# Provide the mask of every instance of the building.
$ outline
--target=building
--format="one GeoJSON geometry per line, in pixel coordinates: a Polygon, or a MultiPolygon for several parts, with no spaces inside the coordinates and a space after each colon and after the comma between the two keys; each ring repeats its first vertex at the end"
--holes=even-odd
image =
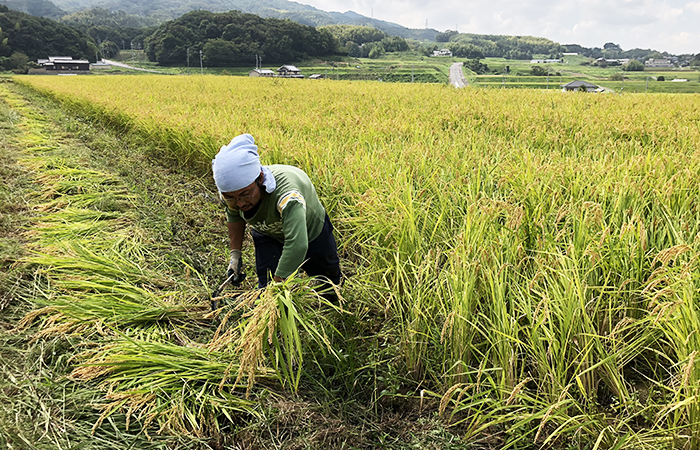
{"type": "Polygon", "coordinates": [[[562,60],[560,59],[534,59],[529,63],[533,64],[552,63],[562,63],[562,60]]]}
{"type": "Polygon", "coordinates": [[[47,72],[89,72],[90,68],[90,63],[86,60],[75,60],[71,57],[65,56],[49,56],[48,59],[40,59],[36,62],[47,72]]]}
{"type": "Polygon", "coordinates": [[[578,81],[573,81],[569,83],[562,85],[563,91],[581,91],[585,89],[586,92],[595,92],[598,87],[597,85],[592,84],[585,81],[577,80],[578,81]]]}
{"type": "Polygon", "coordinates": [[[277,69],[277,77],[294,78],[304,78],[304,75],[302,75],[300,70],[296,67],[292,65],[284,65],[277,69]]]}
{"type": "Polygon", "coordinates": [[[437,50],[433,51],[433,56],[444,57],[452,57],[453,55],[450,49],[442,49],[441,50],[437,50]]]}
{"type": "Polygon", "coordinates": [[[615,66],[622,65],[626,64],[630,62],[630,59],[626,58],[620,59],[615,59],[600,58],[596,59],[595,64],[599,66],[615,66]]]}
{"type": "Polygon", "coordinates": [[[650,59],[644,62],[645,67],[650,68],[672,68],[674,67],[673,63],[669,60],[664,58],[660,59],[650,59]]]}
{"type": "Polygon", "coordinates": [[[254,69],[249,72],[249,77],[274,77],[276,73],[272,70],[268,69],[254,69]]]}

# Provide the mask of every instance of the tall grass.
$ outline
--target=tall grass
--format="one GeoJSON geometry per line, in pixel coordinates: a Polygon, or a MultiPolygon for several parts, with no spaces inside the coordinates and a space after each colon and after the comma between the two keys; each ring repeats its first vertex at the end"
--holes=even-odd
{"type": "Polygon", "coordinates": [[[697,175],[700,171],[700,103],[697,96],[594,96],[547,92],[454,90],[446,87],[336,82],[314,83],[208,77],[184,78],[128,77],[57,79],[46,78],[19,79],[81,113],[153,140],[156,154],[204,174],[215,151],[235,134],[250,132],[257,138],[264,162],[296,164],[308,171],[339,230],[341,249],[354,273],[345,293],[353,304],[353,283],[375,286],[370,295],[356,290],[358,315],[367,307],[385,324],[386,335],[400,355],[398,367],[414,387],[427,385],[442,401],[442,411],[472,436],[494,431],[505,446],[548,445],[574,437],[600,448],[663,447],[671,435],[675,446],[693,446],[698,425],[695,276],[699,232],[697,175]]]}

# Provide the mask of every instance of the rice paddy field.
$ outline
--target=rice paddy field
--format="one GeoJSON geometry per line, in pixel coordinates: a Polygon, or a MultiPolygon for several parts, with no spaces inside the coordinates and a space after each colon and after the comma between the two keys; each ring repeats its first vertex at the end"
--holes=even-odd
{"type": "Polygon", "coordinates": [[[0,441],[10,448],[218,449],[249,448],[700,449],[700,188],[700,98],[697,94],[595,95],[537,90],[454,89],[445,85],[201,76],[111,76],[107,77],[18,77],[0,86],[3,149],[1,306],[3,371],[0,441]],[[309,174],[335,226],[345,279],[339,305],[326,303],[303,274],[260,292],[255,289],[252,242],[243,247],[250,278],[241,289],[226,291],[219,310],[209,311],[211,290],[220,283],[228,262],[224,220],[209,172],[212,157],[235,135],[246,132],[255,136],[264,163],[296,164],[309,174]]]}

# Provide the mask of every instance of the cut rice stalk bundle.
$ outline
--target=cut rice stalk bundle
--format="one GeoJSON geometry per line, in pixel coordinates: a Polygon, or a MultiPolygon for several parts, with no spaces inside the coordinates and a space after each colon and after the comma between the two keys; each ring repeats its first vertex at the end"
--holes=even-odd
{"type": "Polygon", "coordinates": [[[56,241],[77,240],[91,239],[103,243],[107,241],[102,237],[115,235],[129,236],[129,223],[128,218],[114,212],[109,213],[88,209],[68,208],[60,212],[48,215],[41,219],[27,235],[35,237],[40,244],[49,245],[56,241]]]}
{"type": "MultiPolygon", "coordinates": [[[[113,286],[112,292],[73,292],[40,302],[47,306],[26,315],[18,325],[18,329],[26,329],[43,316],[34,339],[49,336],[76,334],[85,335],[94,332],[102,336],[112,334],[111,330],[121,330],[125,333],[141,335],[145,330],[151,332],[151,328],[160,324],[166,324],[170,329],[175,321],[182,326],[189,326],[204,319],[202,314],[208,307],[203,302],[198,305],[184,301],[180,301],[181,293],[177,292],[156,294],[150,291],[132,286],[113,286]]],[[[159,335],[168,335],[159,331],[159,335]]]]}
{"type": "MultiPolygon", "coordinates": [[[[94,429],[98,428],[102,422],[118,410],[126,409],[128,416],[143,420],[144,433],[153,424],[159,424],[158,432],[187,433],[202,437],[219,433],[224,421],[231,422],[238,416],[260,416],[256,403],[245,399],[227,379],[230,371],[236,371],[240,368],[232,359],[232,353],[213,352],[192,343],[184,347],[165,342],[151,342],[125,338],[113,342],[96,350],[89,350],[80,356],[87,360],[71,372],[70,378],[77,381],[89,381],[101,378],[103,388],[107,390],[106,403],[101,406],[103,412],[94,429]]],[[[272,372],[261,370],[258,376],[269,381],[274,379],[272,372]]]]}
{"type": "Polygon", "coordinates": [[[124,188],[119,186],[117,180],[105,173],[84,169],[64,167],[45,171],[37,177],[37,181],[44,187],[41,197],[47,199],[51,199],[61,195],[71,195],[87,193],[94,193],[118,190],[124,192],[124,188]]]}
{"type": "Polygon", "coordinates": [[[103,278],[109,280],[117,280],[127,283],[138,285],[149,285],[161,288],[173,285],[173,280],[166,278],[162,272],[147,269],[143,259],[129,259],[126,255],[132,254],[138,256],[138,252],[123,252],[119,249],[111,248],[100,254],[87,247],[84,243],[72,242],[59,247],[61,251],[54,254],[44,254],[37,252],[33,256],[26,259],[27,263],[45,267],[43,271],[56,279],[59,283],[63,280],[70,280],[76,277],[93,278],[103,278]]]}
{"type": "Polygon", "coordinates": [[[126,210],[136,197],[128,194],[126,190],[111,190],[109,191],[94,193],[86,193],[70,195],[61,195],[53,197],[53,199],[45,203],[36,206],[36,210],[44,212],[60,210],[68,207],[79,208],[90,208],[102,211],[110,212],[115,211],[122,211],[126,210]]]}
{"type": "MultiPolygon", "coordinates": [[[[281,383],[290,387],[294,392],[298,391],[302,369],[304,350],[301,344],[309,339],[323,351],[338,357],[325,332],[322,322],[317,322],[319,306],[324,305],[336,308],[312,289],[313,278],[297,278],[295,274],[281,283],[272,283],[262,290],[252,310],[245,314],[240,326],[242,331],[235,351],[240,357],[240,370],[236,379],[235,386],[247,375],[247,395],[249,395],[258,373],[265,365],[266,353],[269,358],[281,383]]],[[[331,327],[332,331],[338,331],[331,327]]]]}

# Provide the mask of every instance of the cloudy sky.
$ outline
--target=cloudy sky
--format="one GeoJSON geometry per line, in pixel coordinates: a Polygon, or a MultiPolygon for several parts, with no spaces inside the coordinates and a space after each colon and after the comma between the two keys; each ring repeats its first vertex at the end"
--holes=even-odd
{"type": "Polygon", "coordinates": [[[428,27],[443,31],[447,29],[482,34],[527,35],[548,38],[561,44],[574,43],[587,47],[601,47],[608,42],[614,42],[626,50],[633,48],[649,48],[674,54],[700,53],[700,0],[590,0],[583,2],[572,0],[559,0],[551,3],[538,0],[497,0],[474,2],[466,2],[462,0],[295,0],[299,3],[310,5],[322,10],[344,12],[350,10],[366,16],[400,24],[410,28],[425,28],[427,19],[428,27]]]}

